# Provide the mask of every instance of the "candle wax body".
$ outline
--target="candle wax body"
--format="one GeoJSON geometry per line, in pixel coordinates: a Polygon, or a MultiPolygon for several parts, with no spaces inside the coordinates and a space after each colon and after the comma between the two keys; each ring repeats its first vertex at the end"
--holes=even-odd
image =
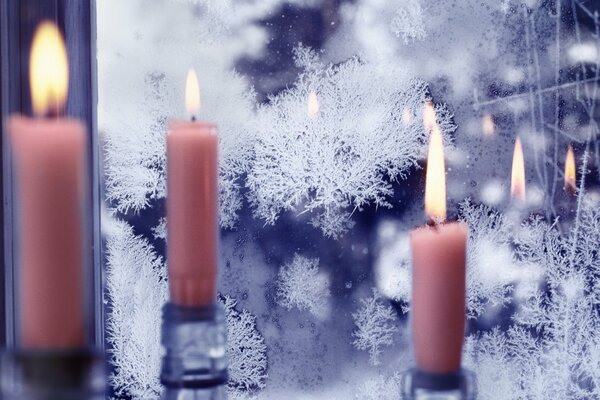
{"type": "Polygon", "coordinates": [[[428,226],[411,231],[411,242],[413,273],[412,298],[412,330],[416,362],[419,369],[431,373],[446,373],[455,372],[460,368],[465,326],[465,276],[466,246],[468,230],[467,225],[460,223],[447,223],[432,227],[428,226]]]}
{"type": "Polygon", "coordinates": [[[54,349],[83,347],[85,341],[84,302],[84,208],[86,173],[85,155],[86,145],[85,128],[78,121],[66,119],[31,119],[17,116],[10,119],[7,126],[12,145],[15,169],[18,250],[16,256],[18,266],[16,296],[20,327],[19,338],[21,347],[31,349],[54,349]]]}
{"type": "Polygon", "coordinates": [[[168,180],[167,209],[168,242],[167,247],[169,284],[171,300],[176,304],[188,306],[201,306],[215,303],[218,255],[218,138],[214,125],[201,122],[175,122],[170,125],[167,141],[168,180]]]}

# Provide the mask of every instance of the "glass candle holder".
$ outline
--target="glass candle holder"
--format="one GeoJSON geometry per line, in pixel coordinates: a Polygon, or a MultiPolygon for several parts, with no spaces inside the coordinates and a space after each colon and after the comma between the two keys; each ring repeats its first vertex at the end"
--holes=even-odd
{"type": "Polygon", "coordinates": [[[163,400],[226,400],[226,386],[228,380],[226,350],[226,321],[223,309],[220,304],[198,307],[181,306],[168,302],[163,309],[162,342],[165,352],[163,359],[161,374],[161,382],[165,388],[163,400]]]}
{"type": "Polygon", "coordinates": [[[422,371],[415,369],[405,371],[401,378],[401,399],[406,400],[475,400],[476,396],[476,382],[474,373],[465,369],[461,369],[455,373],[443,374],[435,374],[422,371]]]}
{"type": "Polygon", "coordinates": [[[14,351],[4,354],[2,358],[2,372],[0,384],[2,400],[103,400],[105,395],[105,383],[104,358],[101,354],[88,351],[66,351],[14,351]]]}

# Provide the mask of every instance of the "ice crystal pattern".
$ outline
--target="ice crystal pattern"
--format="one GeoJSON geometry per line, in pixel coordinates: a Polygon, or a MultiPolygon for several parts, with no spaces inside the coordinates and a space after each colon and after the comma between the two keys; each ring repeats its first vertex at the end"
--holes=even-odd
{"type": "Polygon", "coordinates": [[[160,343],[161,309],[167,298],[167,290],[165,282],[165,271],[161,256],[157,256],[149,242],[142,237],[135,235],[131,226],[122,221],[111,221],[106,244],[108,254],[106,268],[109,304],[107,323],[107,340],[110,347],[110,357],[115,368],[109,379],[117,395],[127,395],[140,400],[158,399],[161,391],[159,372],[162,351],[160,343]]]}
{"type": "Polygon", "coordinates": [[[330,296],[329,281],[329,277],[324,273],[319,271],[319,259],[311,259],[295,254],[293,260],[289,263],[282,266],[278,275],[276,296],[278,304],[290,310],[295,307],[301,310],[307,310],[316,317],[323,318],[327,315],[329,308],[328,300],[330,296]]]}
{"type": "Polygon", "coordinates": [[[467,342],[467,362],[477,370],[479,396],[483,399],[587,399],[599,397],[600,335],[599,293],[600,257],[597,244],[600,239],[600,208],[586,200],[581,206],[573,226],[568,232],[561,232],[557,224],[550,224],[540,217],[534,216],[523,222],[521,226],[508,234],[514,245],[514,254],[518,265],[527,268],[536,266],[543,271],[543,282],[516,302],[517,308],[512,316],[513,324],[504,331],[499,328],[473,335],[467,342]]]}
{"type": "MultiPolygon", "coordinates": [[[[269,104],[259,107],[256,119],[260,134],[256,139],[255,158],[248,173],[249,198],[256,216],[273,225],[283,211],[310,215],[310,223],[321,230],[325,236],[338,238],[353,225],[351,215],[369,205],[377,207],[392,207],[388,199],[393,193],[392,182],[405,177],[423,151],[426,136],[421,117],[423,106],[427,98],[427,86],[423,81],[409,79],[401,68],[370,64],[354,58],[339,65],[322,65],[316,55],[308,49],[300,48],[297,52],[297,62],[304,70],[295,86],[270,99],[269,104]],[[307,100],[311,92],[317,95],[320,110],[315,113],[307,113],[307,100]]],[[[451,121],[451,116],[443,107],[437,106],[438,123],[446,134],[455,129],[451,121]]]]}
{"type": "Polygon", "coordinates": [[[397,36],[402,38],[405,43],[409,43],[415,40],[420,40],[425,38],[426,36],[423,11],[419,0],[403,1],[397,10],[395,15],[391,22],[390,27],[393,33],[397,36]]]}
{"type": "Polygon", "coordinates": [[[382,374],[375,378],[367,380],[360,385],[354,398],[357,400],[397,400],[401,391],[401,378],[399,372],[387,377],[382,374]]]}
{"type": "Polygon", "coordinates": [[[383,347],[391,345],[394,341],[394,334],[398,331],[396,314],[391,306],[385,302],[374,288],[373,293],[370,297],[360,300],[360,307],[358,311],[352,314],[356,328],[352,334],[354,347],[359,350],[365,350],[369,352],[370,362],[374,365],[379,365],[381,352],[383,347]]]}
{"type": "Polygon", "coordinates": [[[240,396],[245,392],[264,388],[267,375],[267,349],[264,338],[256,328],[256,317],[246,309],[239,311],[235,308],[237,303],[234,299],[228,296],[219,295],[219,300],[224,304],[227,322],[229,373],[229,387],[231,392],[240,396]]]}

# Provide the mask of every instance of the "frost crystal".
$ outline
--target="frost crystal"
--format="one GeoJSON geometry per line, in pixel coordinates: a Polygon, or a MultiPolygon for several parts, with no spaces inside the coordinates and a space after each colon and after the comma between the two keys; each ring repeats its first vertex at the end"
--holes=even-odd
{"type": "Polygon", "coordinates": [[[307,310],[314,315],[320,318],[324,318],[329,313],[329,307],[328,300],[330,296],[329,283],[329,277],[320,271],[318,267],[319,263],[319,259],[311,259],[295,254],[292,262],[282,266],[279,272],[277,283],[277,300],[278,304],[288,309],[296,307],[301,310],[307,310]]]}
{"type": "Polygon", "coordinates": [[[109,302],[107,324],[107,340],[112,361],[115,368],[109,379],[117,395],[129,395],[134,399],[146,400],[158,398],[161,391],[159,372],[162,352],[160,343],[161,309],[167,298],[167,290],[162,259],[156,255],[151,245],[143,238],[135,235],[131,226],[122,221],[110,222],[111,227],[108,233],[106,245],[107,255],[106,269],[108,298],[109,302]]]}
{"type": "Polygon", "coordinates": [[[396,315],[392,307],[384,303],[384,301],[375,289],[373,289],[373,295],[360,301],[361,307],[357,312],[352,314],[357,329],[352,334],[354,347],[360,350],[369,350],[370,362],[374,365],[380,365],[380,355],[382,351],[382,347],[392,345],[394,335],[398,330],[396,323],[396,315]]]}
{"type": "Polygon", "coordinates": [[[423,39],[427,36],[424,27],[425,26],[422,8],[419,0],[410,0],[399,3],[401,4],[391,22],[390,26],[392,31],[396,36],[401,37],[406,44],[410,43],[414,40],[419,40],[423,39]]]}
{"type": "MultiPolygon", "coordinates": [[[[369,205],[391,207],[388,199],[393,193],[392,182],[404,177],[423,152],[426,136],[421,117],[424,102],[427,98],[427,87],[423,81],[407,79],[403,70],[390,66],[373,65],[354,58],[339,65],[323,66],[311,51],[301,47],[297,54],[298,65],[305,69],[296,86],[270,99],[269,104],[258,108],[255,159],[249,170],[247,180],[250,202],[254,208],[255,215],[272,225],[284,210],[309,214],[313,225],[321,229],[326,236],[337,238],[352,226],[351,214],[369,205]],[[307,112],[307,100],[311,92],[316,93],[320,110],[312,116],[307,112]]],[[[449,113],[438,107],[438,122],[445,134],[454,130],[449,113]]]]}
{"type": "Polygon", "coordinates": [[[356,400],[397,400],[401,392],[401,378],[399,373],[396,373],[388,377],[381,375],[373,379],[368,380],[359,387],[355,397],[356,400]]]}
{"type": "Polygon", "coordinates": [[[484,205],[476,206],[467,200],[461,205],[460,212],[461,219],[469,226],[469,240],[467,246],[467,307],[469,318],[475,318],[484,313],[489,306],[502,306],[510,301],[513,287],[512,283],[516,273],[514,265],[515,263],[511,248],[512,244],[509,234],[513,227],[509,220],[499,213],[484,205]]]}
{"type": "Polygon", "coordinates": [[[239,397],[248,390],[264,389],[267,376],[267,348],[263,337],[257,329],[256,324],[256,317],[244,308],[241,312],[235,309],[237,302],[232,297],[219,295],[219,300],[224,304],[227,322],[229,373],[229,388],[232,393],[239,397]]]}
{"type": "Polygon", "coordinates": [[[467,348],[468,360],[477,370],[481,399],[494,399],[534,398],[546,400],[559,398],[580,399],[597,398],[600,394],[600,387],[597,383],[600,357],[600,324],[598,288],[600,261],[597,246],[600,234],[600,212],[597,205],[584,204],[580,209],[572,230],[562,234],[556,224],[549,224],[539,217],[533,217],[526,221],[513,233],[508,233],[514,240],[514,252],[519,264],[528,266],[537,265],[544,272],[544,284],[532,291],[519,302],[513,318],[514,324],[504,332],[499,329],[473,336],[469,339],[467,348]]]}

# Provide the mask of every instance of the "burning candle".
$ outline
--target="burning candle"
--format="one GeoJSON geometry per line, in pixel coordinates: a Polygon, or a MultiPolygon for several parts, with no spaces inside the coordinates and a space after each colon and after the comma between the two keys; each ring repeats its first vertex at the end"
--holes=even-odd
{"type": "Polygon", "coordinates": [[[512,163],[511,186],[511,197],[521,204],[526,203],[525,178],[524,158],[522,146],[520,138],[517,136],[515,143],[512,163]]]}
{"type": "Polygon", "coordinates": [[[81,347],[85,344],[84,301],[84,197],[86,184],[85,129],[80,121],[58,117],[65,103],[68,86],[67,54],[62,37],[56,26],[46,21],[37,29],[32,46],[30,61],[30,79],[33,109],[37,117],[12,116],[7,125],[15,162],[16,200],[18,212],[16,295],[18,319],[17,339],[20,346],[27,349],[60,349],[81,347]]]}
{"type": "Polygon", "coordinates": [[[201,306],[213,304],[216,296],[216,284],[218,256],[218,185],[218,139],[215,126],[209,122],[196,121],[196,116],[200,109],[200,97],[197,77],[193,71],[189,71],[186,84],[186,107],[191,116],[191,122],[177,121],[171,123],[167,138],[168,184],[167,208],[168,224],[168,270],[171,301],[175,304],[185,306],[201,306]]]}
{"type": "Polygon", "coordinates": [[[565,191],[572,195],[576,194],[576,170],[574,153],[572,145],[569,145],[568,148],[565,161],[564,180],[564,187],[565,191]]]}
{"type": "Polygon", "coordinates": [[[461,357],[465,326],[465,268],[468,227],[463,223],[456,222],[446,223],[445,170],[442,136],[438,127],[434,123],[430,138],[426,178],[425,207],[427,215],[430,221],[428,225],[412,231],[410,238],[412,254],[413,277],[412,294],[412,330],[415,356],[418,369],[427,373],[442,374],[458,372],[461,365],[461,357]]]}

